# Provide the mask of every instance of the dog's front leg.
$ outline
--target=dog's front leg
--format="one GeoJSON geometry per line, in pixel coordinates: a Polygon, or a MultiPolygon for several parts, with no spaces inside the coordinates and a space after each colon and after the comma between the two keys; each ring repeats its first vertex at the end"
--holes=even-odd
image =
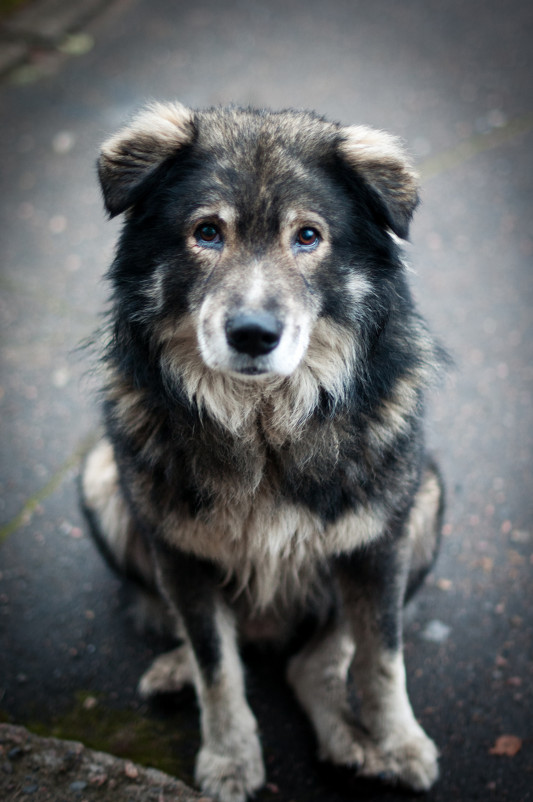
{"type": "Polygon", "coordinates": [[[256,722],[245,698],[243,669],[238,651],[234,617],[217,590],[212,564],[158,544],[154,550],[161,590],[176,613],[181,618],[191,650],[194,680],[200,706],[202,741],[196,764],[196,779],[203,791],[221,802],[244,802],[247,796],[263,785],[265,776],[256,722]]]}
{"type": "Polygon", "coordinates": [[[428,790],[438,777],[437,749],[415,719],[407,694],[402,644],[402,618],[405,590],[410,558],[408,545],[401,536],[396,542],[392,539],[343,559],[339,562],[341,585],[345,612],[350,624],[356,645],[355,654],[350,668],[361,703],[361,722],[368,735],[362,742],[364,757],[361,774],[399,782],[417,791],[428,790]]]}

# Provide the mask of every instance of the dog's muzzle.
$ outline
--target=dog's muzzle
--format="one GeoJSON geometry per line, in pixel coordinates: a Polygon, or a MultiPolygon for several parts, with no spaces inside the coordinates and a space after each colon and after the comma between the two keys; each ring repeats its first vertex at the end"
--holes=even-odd
{"type": "Polygon", "coordinates": [[[227,342],[230,347],[241,354],[245,354],[253,358],[264,356],[273,351],[279,344],[283,330],[283,325],[271,312],[262,311],[242,312],[233,316],[226,321],[225,330],[227,342]]]}

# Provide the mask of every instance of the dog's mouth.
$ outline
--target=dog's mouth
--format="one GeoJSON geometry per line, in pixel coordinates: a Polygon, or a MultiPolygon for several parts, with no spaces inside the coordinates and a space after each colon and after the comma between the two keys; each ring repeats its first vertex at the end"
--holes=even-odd
{"type": "Polygon", "coordinates": [[[242,375],[249,376],[257,376],[264,375],[271,372],[265,368],[255,365],[251,365],[253,366],[248,366],[240,368],[236,372],[242,375]]]}
{"type": "Polygon", "coordinates": [[[217,365],[216,369],[223,372],[237,377],[255,379],[259,379],[273,377],[279,374],[279,370],[276,365],[276,356],[275,352],[270,355],[265,355],[254,358],[248,355],[236,353],[232,350],[227,356],[226,360],[217,365]]]}
{"type": "Polygon", "coordinates": [[[270,353],[254,357],[248,354],[240,353],[232,348],[227,348],[221,355],[216,354],[214,360],[209,353],[201,355],[206,366],[219,372],[244,379],[257,380],[266,380],[277,377],[286,376],[293,372],[297,365],[297,361],[292,358],[288,359],[275,349],[270,353]]]}

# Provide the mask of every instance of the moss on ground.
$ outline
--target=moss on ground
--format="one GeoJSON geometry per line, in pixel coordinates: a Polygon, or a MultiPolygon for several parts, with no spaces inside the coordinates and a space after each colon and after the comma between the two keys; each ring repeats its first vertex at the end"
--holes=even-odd
{"type": "Polygon", "coordinates": [[[185,730],[175,721],[149,717],[136,710],[114,709],[105,704],[105,700],[95,698],[90,692],[79,692],[73,705],[65,712],[55,717],[49,722],[33,721],[21,722],[31,731],[42,736],[50,736],[62,739],[79,741],[89,748],[131,760],[144,766],[158,768],[191,784],[194,756],[198,743],[198,732],[185,730]]]}
{"type": "Polygon", "coordinates": [[[4,17],[19,7],[22,7],[23,5],[27,4],[28,0],[0,0],[0,19],[4,17]]]}

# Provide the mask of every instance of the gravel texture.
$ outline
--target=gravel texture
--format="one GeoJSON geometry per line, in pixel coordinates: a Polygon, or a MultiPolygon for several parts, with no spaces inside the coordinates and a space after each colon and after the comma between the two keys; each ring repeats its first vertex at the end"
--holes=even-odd
{"type": "Polygon", "coordinates": [[[39,802],[59,802],[63,800],[97,800],[101,802],[209,802],[208,798],[201,796],[177,780],[159,771],[137,765],[132,762],[86,748],[82,743],[38,736],[30,733],[23,727],[0,723],[0,798],[6,802],[33,798],[39,802]]]}

